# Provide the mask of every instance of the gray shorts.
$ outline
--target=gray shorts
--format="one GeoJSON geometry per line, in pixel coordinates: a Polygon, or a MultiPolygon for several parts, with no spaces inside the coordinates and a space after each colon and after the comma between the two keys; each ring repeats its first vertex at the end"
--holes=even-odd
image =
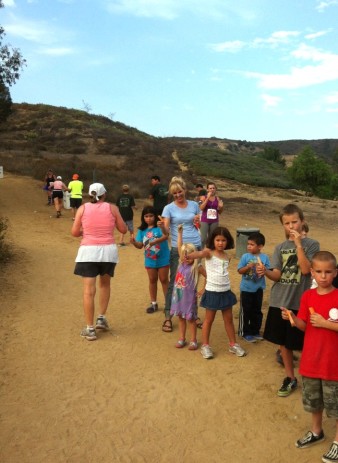
{"type": "Polygon", "coordinates": [[[131,221],[125,221],[125,223],[127,227],[128,231],[132,233],[134,231],[133,220],[129,220],[131,221]]]}
{"type": "Polygon", "coordinates": [[[328,417],[338,419],[338,381],[328,381],[316,378],[311,378],[302,376],[303,388],[303,395],[302,393],[304,410],[311,413],[325,410],[328,417]]]}

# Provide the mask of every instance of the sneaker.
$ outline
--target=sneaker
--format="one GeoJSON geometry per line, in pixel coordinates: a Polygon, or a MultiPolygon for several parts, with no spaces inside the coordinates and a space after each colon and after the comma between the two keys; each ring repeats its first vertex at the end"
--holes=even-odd
{"type": "Polygon", "coordinates": [[[246,342],[253,343],[255,343],[257,340],[254,336],[250,335],[244,335],[243,338],[246,342]]]}
{"type": "Polygon", "coordinates": [[[198,348],[198,343],[195,341],[191,341],[189,344],[188,350],[197,350],[198,348]]]}
{"type": "Polygon", "coordinates": [[[95,329],[91,329],[85,328],[81,331],[80,335],[89,341],[93,341],[97,339],[97,338],[96,334],[95,329]]]}
{"type": "Polygon", "coordinates": [[[246,352],[239,344],[235,343],[234,345],[230,346],[229,347],[229,352],[234,354],[239,357],[242,357],[246,355],[246,352]]]}
{"type": "Polygon", "coordinates": [[[109,326],[107,321],[106,318],[100,317],[98,317],[96,321],[95,329],[96,327],[96,329],[105,330],[105,331],[109,330],[109,326]]]}
{"type": "Polygon", "coordinates": [[[259,334],[255,334],[257,335],[253,335],[253,336],[256,340],[257,341],[263,341],[264,339],[264,337],[259,334]]]}
{"type": "Polygon", "coordinates": [[[322,461],[325,463],[327,463],[338,462],[338,441],[334,441],[331,446],[327,453],[322,456],[322,461]]]}
{"type": "Polygon", "coordinates": [[[208,345],[203,345],[201,348],[201,354],[205,359],[209,359],[213,358],[213,352],[210,346],[208,345]]]}
{"type": "Polygon", "coordinates": [[[297,388],[298,384],[297,380],[296,378],[292,380],[291,379],[290,377],[285,377],[287,378],[284,378],[283,382],[280,388],[277,393],[278,396],[281,397],[286,397],[288,396],[297,388]]]}
{"type": "Polygon", "coordinates": [[[315,435],[310,431],[308,431],[304,436],[295,443],[296,447],[302,449],[302,448],[306,448],[312,445],[320,442],[324,440],[325,439],[323,431],[317,436],[315,435]]]}
{"type": "Polygon", "coordinates": [[[158,304],[152,304],[146,309],[146,313],[150,314],[155,312],[158,311],[158,304]]]}

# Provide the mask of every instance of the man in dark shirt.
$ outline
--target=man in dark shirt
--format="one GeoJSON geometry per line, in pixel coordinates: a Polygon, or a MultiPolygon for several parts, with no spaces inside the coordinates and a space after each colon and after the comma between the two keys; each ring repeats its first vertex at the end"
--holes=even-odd
{"type": "MultiPolygon", "coordinates": [[[[133,221],[134,209],[137,209],[134,198],[129,192],[129,185],[123,185],[122,189],[122,193],[117,199],[116,204],[124,221],[126,224],[129,232],[132,237],[134,229],[133,226],[133,221]]],[[[125,246],[124,239],[125,235],[121,233],[120,236],[119,246],[125,246]]]]}
{"type": "Polygon", "coordinates": [[[160,177],[156,175],[155,175],[151,177],[151,181],[152,187],[150,192],[149,199],[153,199],[153,205],[157,215],[161,215],[164,207],[168,204],[168,188],[163,185],[160,181],[160,177]]]}

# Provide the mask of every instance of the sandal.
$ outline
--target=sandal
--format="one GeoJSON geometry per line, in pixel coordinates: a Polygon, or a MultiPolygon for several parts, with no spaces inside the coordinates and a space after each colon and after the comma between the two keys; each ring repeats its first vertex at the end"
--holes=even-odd
{"type": "Polygon", "coordinates": [[[198,349],[198,345],[196,341],[191,341],[189,344],[188,350],[189,350],[193,351],[198,349]]]}
{"type": "Polygon", "coordinates": [[[169,319],[168,319],[164,321],[162,325],[162,331],[165,332],[172,332],[173,330],[172,321],[169,319]]]}
{"type": "Polygon", "coordinates": [[[175,346],[177,348],[183,348],[186,344],[186,343],[185,339],[182,339],[178,340],[178,341],[175,346]]]}
{"type": "Polygon", "coordinates": [[[203,323],[199,317],[197,317],[195,321],[196,323],[197,328],[202,329],[203,325],[203,323]]]}

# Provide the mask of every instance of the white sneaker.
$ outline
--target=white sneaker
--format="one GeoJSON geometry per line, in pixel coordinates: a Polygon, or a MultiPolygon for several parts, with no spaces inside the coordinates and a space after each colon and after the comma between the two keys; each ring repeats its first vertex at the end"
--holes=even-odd
{"type": "Polygon", "coordinates": [[[213,358],[213,353],[211,347],[208,345],[203,345],[201,348],[201,354],[205,359],[209,359],[213,358]]]}
{"type": "Polygon", "coordinates": [[[239,357],[242,357],[246,355],[246,352],[239,344],[235,343],[234,345],[229,347],[229,352],[234,354],[239,357]]]}

